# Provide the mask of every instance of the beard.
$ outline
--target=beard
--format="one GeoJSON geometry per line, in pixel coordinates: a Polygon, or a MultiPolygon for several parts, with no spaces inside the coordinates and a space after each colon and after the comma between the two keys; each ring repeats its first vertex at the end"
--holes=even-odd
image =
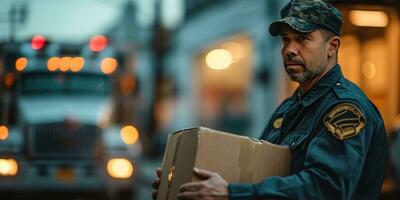
{"type": "Polygon", "coordinates": [[[297,59],[288,59],[290,60],[284,62],[285,70],[292,81],[299,83],[303,83],[314,78],[322,72],[322,68],[320,67],[312,68],[310,67],[305,63],[301,60],[297,59]],[[295,64],[301,67],[302,68],[297,67],[297,69],[294,69],[290,67],[288,63],[295,64]]]}

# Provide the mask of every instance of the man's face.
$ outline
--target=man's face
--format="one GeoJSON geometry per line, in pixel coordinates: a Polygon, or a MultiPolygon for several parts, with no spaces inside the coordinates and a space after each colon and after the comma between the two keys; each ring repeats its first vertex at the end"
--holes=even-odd
{"type": "Polygon", "coordinates": [[[327,62],[328,57],[327,50],[327,42],[321,31],[317,30],[309,33],[304,33],[298,32],[290,28],[288,28],[281,33],[282,47],[281,52],[286,72],[287,72],[291,80],[296,82],[301,83],[305,82],[314,78],[323,72],[327,66],[327,62]]]}

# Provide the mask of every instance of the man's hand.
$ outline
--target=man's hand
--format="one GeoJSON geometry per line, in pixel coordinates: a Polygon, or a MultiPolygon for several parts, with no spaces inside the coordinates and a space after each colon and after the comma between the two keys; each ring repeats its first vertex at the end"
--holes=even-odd
{"type": "Polygon", "coordinates": [[[212,172],[205,170],[195,168],[194,171],[195,175],[204,180],[203,181],[186,183],[180,187],[179,193],[177,197],[178,200],[228,200],[229,197],[228,192],[228,183],[217,173],[212,172]]]}
{"type": "Polygon", "coordinates": [[[161,172],[161,168],[157,168],[156,172],[157,178],[157,179],[153,181],[152,185],[154,189],[153,194],[152,192],[152,196],[153,200],[156,200],[158,193],[158,189],[160,184],[161,172]]]}

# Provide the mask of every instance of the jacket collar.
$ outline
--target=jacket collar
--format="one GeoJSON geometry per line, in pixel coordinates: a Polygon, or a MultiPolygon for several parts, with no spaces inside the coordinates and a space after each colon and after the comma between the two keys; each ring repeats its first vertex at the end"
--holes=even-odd
{"type": "Polygon", "coordinates": [[[337,64],[325,74],[304,96],[301,100],[301,93],[299,88],[297,89],[296,94],[297,95],[296,99],[300,101],[304,105],[302,106],[306,107],[310,105],[318,99],[323,96],[327,94],[330,89],[339,81],[339,79],[343,77],[343,75],[340,66],[337,64]]]}

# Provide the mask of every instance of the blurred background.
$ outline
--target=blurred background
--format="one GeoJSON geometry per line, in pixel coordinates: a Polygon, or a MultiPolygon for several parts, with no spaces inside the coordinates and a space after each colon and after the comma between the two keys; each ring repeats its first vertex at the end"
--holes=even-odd
{"type": "MultiPolygon", "coordinates": [[[[0,116],[0,199],[151,199],[151,183],[155,177],[155,170],[161,163],[168,134],[181,129],[196,126],[203,126],[252,137],[259,137],[270,116],[278,104],[292,93],[297,85],[289,81],[282,67],[280,52],[280,40],[267,34],[267,26],[279,17],[279,11],[287,1],[276,0],[100,0],[0,0],[0,116]]],[[[345,76],[360,86],[380,110],[384,118],[390,146],[389,164],[380,199],[400,199],[400,85],[400,27],[399,23],[400,3],[396,0],[334,0],[330,2],[342,11],[345,21],[339,58],[345,76]]]]}

